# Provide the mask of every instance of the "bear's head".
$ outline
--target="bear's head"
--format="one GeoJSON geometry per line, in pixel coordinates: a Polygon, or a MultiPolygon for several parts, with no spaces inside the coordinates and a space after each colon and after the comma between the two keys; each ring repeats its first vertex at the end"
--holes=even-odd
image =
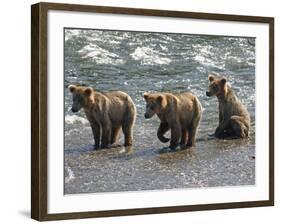
{"type": "Polygon", "coordinates": [[[80,86],[74,85],[70,85],[68,88],[69,90],[72,94],[72,99],[73,101],[71,111],[73,112],[77,112],[82,108],[86,106],[93,92],[93,89],[90,87],[80,86]]]}
{"type": "Polygon", "coordinates": [[[146,110],[144,116],[146,119],[151,118],[154,114],[158,114],[160,113],[162,109],[164,109],[167,103],[167,102],[163,94],[155,93],[144,93],[144,95],[143,96],[146,102],[146,110]]]}
{"type": "Polygon", "coordinates": [[[209,86],[209,90],[205,92],[208,97],[214,96],[221,97],[219,96],[224,96],[227,90],[226,88],[227,88],[226,82],[227,82],[226,78],[222,77],[215,76],[211,74],[208,77],[208,78],[210,82],[209,86]]]}

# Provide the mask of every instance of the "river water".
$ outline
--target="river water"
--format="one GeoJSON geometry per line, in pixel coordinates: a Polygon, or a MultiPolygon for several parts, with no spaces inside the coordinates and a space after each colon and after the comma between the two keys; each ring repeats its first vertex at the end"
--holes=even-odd
{"type": "MultiPolygon", "coordinates": [[[[232,37],[134,32],[72,29],[65,29],[64,59],[65,63],[65,145],[64,152],[65,194],[149,190],[157,190],[196,187],[215,187],[251,185],[255,184],[255,39],[247,37],[232,37]],[[95,90],[104,92],[114,90],[120,90],[129,94],[137,106],[137,117],[134,132],[134,144],[132,149],[128,150],[122,147],[100,150],[92,150],[94,142],[90,126],[83,111],[74,114],[70,110],[72,102],[70,93],[66,87],[70,84],[81,84],[93,87],[95,90]],[[145,103],[142,96],[144,92],[169,92],[176,93],[189,90],[198,97],[204,109],[198,132],[198,141],[196,147],[191,149],[172,152],[167,149],[168,144],[161,143],[156,136],[159,121],[156,116],[148,120],[144,119],[145,103]],[[205,95],[208,85],[207,76],[211,71],[225,76],[240,99],[247,107],[251,115],[252,124],[250,138],[246,140],[226,140],[210,139],[207,135],[213,133],[218,123],[218,103],[216,98],[209,98],[205,95]]],[[[123,135],[119,142],[123,144],[123,135]]]]}

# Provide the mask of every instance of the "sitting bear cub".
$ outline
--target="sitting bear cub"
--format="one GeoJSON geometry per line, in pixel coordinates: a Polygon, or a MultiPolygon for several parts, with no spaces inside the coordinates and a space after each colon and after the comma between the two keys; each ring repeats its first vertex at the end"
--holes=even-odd
{"type": "Polygon", "coordinates": [[[146,119],[151,118],[155,114],[157,115],[161,122],[157,132],[157,136],[160,141],[165,143],[170,140],[170,149],[175,150],[178,145],[180,139],[180,144],[182,148],[190,147],[195,145],[195,139],[197,130],[202,113],[202,108],[200,103],[198,99],[190,93],[186,92],[178,94],[164,93],[145,93],[144,98],[146,102],[146,111],[144,115],[146,119]],[[165,137],[164,138],[164,134],[171,129],[171,140],[165,137]]]}
{"type": "Polygon", "coordinates": [[[250,117],[249,113],[246,108],[241,102],[230,87],[225,78],[212,75],[209,75],[208,78],[210,82],[209,87],[209,91],[206,92],[206,95],[210,97],[216,95],[219,102],[219,124],[215,132],[215,137],[220,138],[245,138],[249,136],[250,122],[250,117]]]}
{"type": "Polygon", "coordinates": [[[136,108],[130,96],[124,92],[118,91],[114,91],[105,93],[101,93],[96,91],[89,87],[70,85],[69,89],[72,94],[73,98],[72,112],[78,112],[82,108],[83,108],[91,126],[94,137],[95,143],[95,148],[108,148],[111,144],[115,143],[118,137],[121,127],[124,134],[125,140],[125,146],[131,146],[133,139],[133,127],[135,122],[136,114],[136,108]],[[101,139],[101,145],[99,144],[101,139]]]}

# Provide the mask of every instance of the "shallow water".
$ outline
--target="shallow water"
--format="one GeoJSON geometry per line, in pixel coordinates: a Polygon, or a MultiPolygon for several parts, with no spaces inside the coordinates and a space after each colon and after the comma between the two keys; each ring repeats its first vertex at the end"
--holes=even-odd
{"type": "MultiPolygon", "coordinates": [[[[205,36],[191,35],[89,30],[65,29],[65,36],[65,194],[75,193],[108,192],[199,187],[250,185],[255,183],[255,54],[255,38],[205,36]],[[96,151],[92,150],[94,141],[89,123],[86,118],[83,110],[75,114],[70,111],[71,103],[71,96],[66,87],[70,84],[82,84],[93,87],[97,91],[120,90],[126,92],[131,96],[137,107],[137,118],[134,130],[134,144],[132,149],[118,147],[96,151]],[[160,121],[155,117],[148,120],[144,119],[145,103],[142,96],[144,92],[165,92],[163,91],[175,92],[190,91],[198,97],[204,109],[203,115],[198,132],[198,142],[196,148],[172,152],[167,149],[168,144],[161,143],[155,135],[160,121]],[[246,140],[225,140],[209,139],[207,135],[213,133],[218,123],[218,104],[217,99],[204,96],[208,86],[207,76],[210,71],[225,75],[238,96],[247,107],[251,115],[252,123],[250,139],[246,140]]],[[[123,136],[118,143],[123,144],[123,136]]]]}

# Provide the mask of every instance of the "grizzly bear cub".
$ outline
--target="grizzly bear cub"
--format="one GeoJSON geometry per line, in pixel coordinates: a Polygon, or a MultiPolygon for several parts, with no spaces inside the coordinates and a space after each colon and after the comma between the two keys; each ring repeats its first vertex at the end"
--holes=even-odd
{"type": "Polygon", "coordinates": [[[171,133],[170,149],[174,151],[179,144],[179,140],[181,139],[180,144],[182,148],[190,147],[195,145],[195,139],[197,130],[202,113],[202,108],[200,103],[198,99],[190,93],[186,92],[178,94],[164,93],[145,93],[144,98],[146,102],[146,111],[144,115],[146,119],[151,118],[155,113],[161,121],[157,132],[157,136],[160,141],[164,143],[168,142],[170,139],[163,136],[167,131],[171,129],[171,133]]]}
{"type": "Polygon", "coordinates": [[[209,91],[206,92],[207,97],[216,96],[219,102],[219,124],[215,132],[215,137],[220,138],[245,138],[249,136],[250,124],[250,117],[249,113],[246,108],[241,102],[230,87],[230,86],[227,82],[226,78],[222,77],[218,77],[213,75],[209,75],[208,78],[210,82],[209,87],[209,91]]]}
{"type": "Polygon", "coordinates": [[[125,146],[131,146],[133,139],[133,127],[135,122],[136,114],[136,108],[130,96],[123,92],[119,91],[115,91],[104,93],[102,93],[95,91],[90,87],[78,86],[74,85],[70,85],[69,89],[73,97],[72,112],[78,112],[82,108],[83,108],[91,126],[94,137],[95,142],[94,149],[103,148],[108,148],[111,144],[115,143],[118,138],[121,127],[124,134],[125,140],[125,146]],[[101,145],[99,144],[101,139],[101,145]]]}

